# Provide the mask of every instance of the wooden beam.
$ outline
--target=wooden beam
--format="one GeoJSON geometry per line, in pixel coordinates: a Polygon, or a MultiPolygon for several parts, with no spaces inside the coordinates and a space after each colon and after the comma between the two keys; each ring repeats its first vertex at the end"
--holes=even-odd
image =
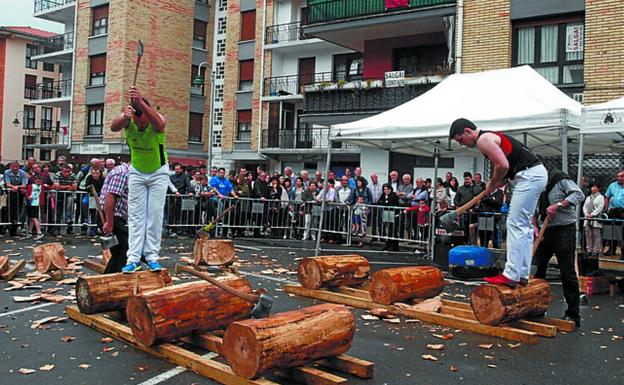
{"type": "Polygon", "coordinates": [[[287,293],[343,304],[357,308],[369,310],[379,308],[386,309],[397,315],[402,315],[409,318],[418,319],[425,322],[471,331],[477,333],[530,344],[537,344],[539,340],[537,333],[509,327],[484,325],[477,321],[460,318],[452,315],[404,309],[399,308],[395,306],[388,306],[379,304],[343,294],[317,290],[307,289],[300,286],[292,285],[285,285],[284,288],[287,293]]]}
{"type": "Polygon", "coordinates": [[[303,366],[274,372],[273,374],[285,379],[302,383],[308,385],[344,385],[348,384],[348,380],[342,377],[311,367],[303,366]]]}
{"type": "Polygon", "coordinates": [[[319,365],[341,371],[342,372],[347,373],[360,378],[367,379],[372,378],[374,373],[374,363],[364,360],[346,355],[337,356],[316,361],[319,365]]]}
{"type": "Polygon", "coordinates": [[[4,279],[8,281],[13,280],[18,273],[23,269],[26,263],[26,260],[22,259],[20,259],[3,274],[2,275],[2,279],[4,279]]]}
{"type": "Polygon", "coordinates": [[[132,335],[130,328],[99,315],[86,315],[81,313],[76,306],[67,306],[65,310],[69,317],[74,320],[96,329],[115,338],[119,339],[135,347],[156,357],[164,359],[174,364],[187,368],[198,374],[216,381],[223,384],[234,385],[280,385],[276,383],[262,378],[255,380],[249,380],[238,376],[233,373],[229,366],[206,358],[182,348],[169,343],[166,343],[152,347],[146,347],[138,344],[132,335]]]}

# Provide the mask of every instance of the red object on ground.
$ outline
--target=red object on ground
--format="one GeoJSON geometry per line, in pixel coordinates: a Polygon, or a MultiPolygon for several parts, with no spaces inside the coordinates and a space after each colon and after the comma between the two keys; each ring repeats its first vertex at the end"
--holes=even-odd
{"type": "Polygon", "coordinates": [[[409,5],[409,0],[386,0],[386,8],[389,9],[397,8],[402,7],[408,7],[409,5]]]}

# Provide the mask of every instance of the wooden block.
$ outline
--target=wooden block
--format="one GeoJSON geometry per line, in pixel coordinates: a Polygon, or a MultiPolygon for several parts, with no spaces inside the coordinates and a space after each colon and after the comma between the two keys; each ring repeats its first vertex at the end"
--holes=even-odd
{"type": "Polygon", "coordinates": [[[83,258],[83,263],[85,267],[100,274],[104,274],[106,267],[106,263],[102,261],[92,258],[83,258]]]}
{"type": "Polygon", "coordinates": [[[197,267],[202,264],[213,266],[224,266],[233,263],[236,257],[235,250],[232,240],[209,239],[205,238],[199,238],[195,240],[193,255],[194,253],[194,260],[193,265],[197,267]]]}
{"type": "Polygon", "coordinates": [[[1,275],[2,279],[9,281],[13,280],[18,273],[24,268],[26,264],[26,260],[22,259],[20,259],[14,264],[8,268],[8,270],[1,275]]]}
{"type": "Polygon", "coordinates": [[[127,343],[158,358],[162,358],[173,364],[181,366],[205,377],[226,385],[280,385],[276,383],[262,378],[254,380],[245,379],[235,375],[227,365],[209,359],[174,345],[167,343],[152,347],[146,347],[137,343],[133,336],[129,327],[123,325],[99,315],[86,315],[81,313],[76,306],[69,306],[64,309],[69,317],[74,320],[127,343]]]}
{"type": "Polygon", "coordinates": [[[52,270],[59,269],[61,270],[66,268],[68,264],[64,252],[64,246],[59,242],[54,242],[34,247],[32,252],[35,263],[35,270],[41,273],[46,273],[52,270]]]}
{"type": "Polygon", "coordinates": [[[337,356],[316,361],[320,365],[365,379],[372,378],[374,373],[374,363],[361,359],[345,355],[337,356]]]}
{"type": "Polygon", "coordinates": [[[273,373],[279,377],[309,385],[345,385],[349,382],[344,378],[312,367],[305,366],[299,367],[282,370],[273,373]]]}
{"type": "Polygon", "coordinates": [[[594,276],[590,277],[584,276],[579,276],[579,290],[584,293],[590,296],[597,294],[609,293],[609,280],[607,276],[594,276]]]}

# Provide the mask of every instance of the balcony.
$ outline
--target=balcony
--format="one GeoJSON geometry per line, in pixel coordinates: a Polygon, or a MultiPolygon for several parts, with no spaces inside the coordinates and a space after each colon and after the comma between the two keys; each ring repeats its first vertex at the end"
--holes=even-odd
{"type": "Polygon", "coordinates": [[[443,17],[455,15],[455,6],[456,0],[409,0],[409,6],[390,9],[386,9],[386,0],[309,0],[308,5],[308,17],[309,23],[303,27],[306,36],[319,38],[363,53],[365,41],[430,33],[444,31],[443,17]]]}
{"type": "Polygon", "coordinates": [[[33,128],[24,129],[23,134],[24,137],[34,138],[29,141],[30,143],[26,144],[25,147],[31,149],[37,148],[44,149],[65,148],[69,143],[69,135],[59,127],[52,128],[51,125],[47,127],[33,128]]]}
{"type": "MultiPolygon", "coordinates": [[[[263,130],[262,137],[262,152],[268,152],[283,153],[284,151],[298,153],[308,153],[323,152],[327,149],[329,142],[329,128],[317,128],[301,127],[292,129],[271,129],[263,130]]],[[[354,153],[359,151],[359,146],[346,142],[344,143],[334,143],[332,148],[340,149],[354,153]]]]}
{"type": "Polygon", "coordinates": [[[302,99],[302,89],[300,86],[313,83],[313,75],[295,75],[281,76],[266,78],[264,80],[263,97],[272,97],[286,99],[302,99]]]}
{"type": "Polygon", "coordinates": [[[299,22],[290,23],[270,26],[266,27],[265,36],[265,48],[286,53],[300,51],[302,45],[305,45],[306,49],[314,49],[327,46],[328,43],[316,38],[311,38],[305,35],[303,31],[303,25],[299,22]]]}
{"type": "Polygon", "coordinates": [[[34,0],[34,16],[40,18],[65,24],[72,22],[75,16],[75,8],[76,0],[34,0]]]}
{"type": "Polygon", "coordinates": [[[33,88],[25,88],[25,97],[31,100],[31,104],[44,105],[54,107],[68,107],[71,99],[72,91],[72,84],[71,79],[66,79],[64,80],[46,83],[39,83],[33,88]]]}
{"type": "Polygon", "coordinates": [[[46,39],[40,40],[40,44],[43,50],[41,54],[34,56],[33,59],[55,64],[61,64],[71,63],[72,59],[74,44],[74,32],[67,32],[69,33],[62,34],[46,39]]]}

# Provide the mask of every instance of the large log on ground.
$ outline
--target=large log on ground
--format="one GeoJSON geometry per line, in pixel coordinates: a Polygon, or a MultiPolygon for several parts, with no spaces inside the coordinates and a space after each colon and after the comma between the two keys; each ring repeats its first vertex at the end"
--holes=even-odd
{"type": "Polygon", "coordinates": [[[232,323],[227,329],[223,338],[222,352],[235,374],[250,379],[276,369],[295,367],[320,358],[335,356],[345,353],[351,346],[355,331],[355,318],[352,312],[343,305],[325,304],[277,314],[267,318],[246,320],[232,323]]]}
{"type": "Polygon", "coordinates": [[[413,266],[409,267],[394,268],[381,270],[373,274],[369,291],[374,302],[386,305],[397,302],[413,299],[425,299],[434,297],[441,293],[444,287],[444,283],[442,271],[437,268],[429,266],[413,266]]]}
{"type": "MultiPolygon", "coordinates": [[[[143,345],[148,346],[195,333],[202,333],[225,328],[234,321],[239,321],[250,317],[254,304],[231,295],[206,281],[197,281],[163,288],[135,296],[128,301],[126,315],[133,334],[137,341],[143,345]]],[[[251,285],[246,279],[234,276],[230,276],[219,279],[226,284],[241,291],[252,293],[251,285]]]]}
{"type": "Polygon", "coordinates": [[[194,261],[193,265],[196,267],[201,264],[212,265],[228,265],[234,262],[236,256],[235,253],[235,249],[232,240],[213,240],[201,237],[196,240],[194,246],[194,261]]]}
{"type": "Polygon", "coordinates": [[[76,292],[77,304],[81,312],[87,314],[91,314],[115,310],[121,310],[125,309],[127,300],[134,295],[135,288],[141,291],[147,291],[161,288],[171,284],[171,278],[166,270],[158,272],[142,271],[131,274],[125,274],[121,273],[79,277],[76,283],[76,292]]]}
{"type": "Polygon", "coordinates": [[[473,290],[471,294],[471,306],[478,321],[484,324],[491,325],[497,325],[501,323],[509,322],[527,317],[541,316],[546,312],[552,300],[550,288],[547,282],[542,279],[531,279],[527,286],[523,286],[513,289],[506,286],[496,285],[482,285],[473,290]]]}
{"type": "Polygon", "coordinates": [[[331,256],[309,257],[302,260],[298,267],[298,279],[302,286],[311,289],[318,289],[322,287],[333,287],[343,285],[349,286],[361,284],[368,280],[370,273],[370,266],[367,259],[358,255],[343,255],[341,256],[331,256]]]}
{"type": "Polygon", "coordinates": [[[62,270],[66,268],[68,264],[64,252],[64,246],[59,242],[55,242],[34,247],[32,252],[35,263],[35,268],[37,272],[44,273],[57,269],[62,270]]]}

